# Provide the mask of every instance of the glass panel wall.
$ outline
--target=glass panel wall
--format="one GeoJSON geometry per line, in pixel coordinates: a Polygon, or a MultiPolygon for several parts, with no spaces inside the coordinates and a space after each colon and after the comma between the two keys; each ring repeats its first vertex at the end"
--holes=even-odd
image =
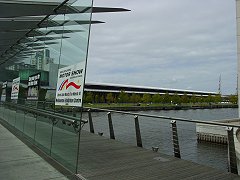
{"type": "Polygon", "coordinates": [[[81,109],[78,109],[76,113],[79,118],[74,125],[60,120],[54,119],[52,113],[57,112],[58,116],[65,115],[73,116],[72,107],[56,106],[54,104],[57,85],[58,71],[61,68],[82,62],[86,64],[89,39],[89,35],[91,22],[92,0],[72,0],[66,1],[60,0],[52,2],[45,0],[29,0],[25,1],[19,0],[18,3],[31,6],[32,10],[25,7],[25,11],[16,12],[15,16],[9,16],[7,20],[19,21],[11,26],[6,26],[4,30],[0,30],[0,56],[0,94],[2,94],[2,83],[7,81],[8,83],[6,90],[6,100],[1,108],[1,117],[11,126],[16,128],[26,138],[70,170],[75,173],[77,172],[77,163],[79,139],[80,115],[81,109]],[[11,99],[12,83],[13,79],[20,77],[20,83],[18,99],[11,99]],[[29,77],[40,72],[40,89],[29,88],[29,77]],[[13,40],[9,42],[9,46],[3,43],[2,36],[7,36],[13,40]],[[7,105],[18,104],[19,109],[16,110],[7,105]],[[38,93],[38,98],[29,98],[29,95],[34,95],[38,93]]]}

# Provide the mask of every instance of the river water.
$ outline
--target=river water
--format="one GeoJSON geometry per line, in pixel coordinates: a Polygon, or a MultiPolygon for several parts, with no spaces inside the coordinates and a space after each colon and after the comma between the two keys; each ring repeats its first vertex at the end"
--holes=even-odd
{"type": "MultiPolygon", "coordinates": [[[[180,147],[182,159],[191,160],[191,161],[217,168],[222,170],[227,171],[227,145],[222,145],[214,143],[201,142],[197,142],[196,131],[196,124],[192,123],[181,122],[177,122],[180,147]]],[[[141,130],[142,140],[144,148],[151,149],[153,145],[159,147],[159,151],[165,154],[173,155],[172,136],[171,131],[170,120],[153,118],[139,117],[140,128],[141,130]]],[[[172,117],[190,118],[196,120],[203,120],[208,121],[225,119],[238,118],[238,109],[227,108],[225,109],[207,109],[187,110],[151,111],[137,112],[140,113],[151,114],[172,117]]],[[[112,117],[116,140],[135,145],[136,143],[135,134],[134,117],[129,115],[113,114],[112,113],[112,117]]],[[[95,130],[95,133],[103,132],[105,136],[109,137],[109,133],[108,126],[107,116],[106,112],[92,112],[92,116],[95,130]]],[[[83,113],[83,118],[88,119],[87,113],[83,113]]],[[[89,130],[88,125],[85,125],[85,129],[89,130]]]]}

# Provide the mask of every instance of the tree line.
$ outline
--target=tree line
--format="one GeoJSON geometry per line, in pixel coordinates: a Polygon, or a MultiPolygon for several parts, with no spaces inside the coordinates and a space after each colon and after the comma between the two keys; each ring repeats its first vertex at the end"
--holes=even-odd
{"type": "Polygon", "coordinates": [[[84,102],[89,103],[161,103],[165,104],[169,103],[173,104],[192,103],[219,103],[223,101],[230,102],[234,104],[237,104],[237,96],[235,95],[231,95],[227,97],[229,98],[221,98],[223,97],[219,94],[217,95],[213,95],[209,94],[208,96],[198,96],[194,95],[194,94],[190,96],[186,94],[180,95],[179,96],[176,92],[173,96],[168,93],[162,94],[139,94],[135,93],[129,94],[123,91],[119,92],[121,93],[110,93],[102,94],[90,92],[85,92],[84,95],[84,102]]]}

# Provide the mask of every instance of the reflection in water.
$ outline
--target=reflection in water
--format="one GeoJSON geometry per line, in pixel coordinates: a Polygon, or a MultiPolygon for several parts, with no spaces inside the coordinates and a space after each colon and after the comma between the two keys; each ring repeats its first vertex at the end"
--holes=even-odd
{"type": "MultiPolygon", "coordinates": [[[[177,122],[180,145],[181,155],[183,159],[190,160],[198,163],[203,164],[227,171],[227,146],[213,143],[197,142],[196,133],[196,127],[194,123],[177,122]]],[[[159,151],[166,154],[173,155],[172,138],[170,122],[169,120],[149,118],[143,117],[139,117],[139,121],[140,125],[143,144],[144,148],[150,149],[154,146],[159,146],[159,151]]],[[[151,114],[174,117],[191,118],[195,120],[215,120],[237,118],[237,109],[207,109],[205,110],[182,110],[160,111],[150,111],[138,112],[143,113],[151,114]]],[[[116,114],[112,114],[112,118],[113,122],[116,140],[135,145],[136,144],[135,135],[134,120],[133,116],[127,115],[116,114]]],[[[103,132],[105,136],[109,137],[108,123],[107,118],[107,112],[93,112],[92,115],[95,129],[95,133],[99,132],[103,132]]],[[[87,113],[83,113],[83,117],[87,119],[88,118],[87,113]]],[[[89,130],[88,124],[83,128],[89,130]]]]}

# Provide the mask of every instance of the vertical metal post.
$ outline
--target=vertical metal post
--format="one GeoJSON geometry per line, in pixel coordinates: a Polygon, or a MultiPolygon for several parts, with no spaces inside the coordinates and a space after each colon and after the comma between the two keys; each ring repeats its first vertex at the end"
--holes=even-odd
{"type": "Polygon", "coordinates": [[[23,131],[22,131],[24,135],[25,127],[25,123],[26,117],[26,113],[24,111],[24,116],[23,127],[23,131]]]}
{"type": "Polygon", "coordinates": [[[15,128],[16,124],[17,114],[18,108],[17,110],[17,105],[16,107],[15,120],[13,125],[15,128]]]}
{"type": "Polygon", "coordinates": [[[111,113],[109,112],[106,114],[108,115],[109,129],[110,135],[110,139],[115,139],[114,131],[113,126],[111,115],[111,113]]]}
{"type": "Polygon", "coordinates": [[[236,154],[235,150],[234,137],[233,128],[231,127],[227,127],[226,130],[227,130],[228,138],[228,162],[229,168],[231,173],[238,174],[237,163],[236,154]]]}
{"type": "Polygon", "coordinates": [[[76,112],[75,108],[72,108],[72,116],[75,117],[76,117],[76,112]]]}
{"type": "Polygon", "coordinates": [[[177,129],[177,125],[175,120],[173,120],[172,122],[171,120],[172,130],[172,137],[174,152],[174,156],[178,158],[181,158],[180,150],[179,145],[179,143],[177,129]]]}
{"type": "Polygon", "coordinates": [[[141,134],[140,129],[139,123],[138,116],[134,116],[135,122],[135,128],[136,134],[137,146],[139,147],[143,147],[142,144],[141,134]]]}
{"type": "Polygon", "coordinates": [[[90,132],[93,133],[94,133],[93,120],[92,122],[91,110],[90,109],[88,110],[89,122],[90,132]]]}
{"type": "Polygon", "coordinates": [[[36,136],[37,126],[37,118],[38,120],[37,115],[35,116],[34,114],[35,119],[36,118],[35,122],[34,133],[34,137],[33,141],[34,139],[34,145],[35,143],[36,136]]]}
{"type": "MultiPolygon", "coordinates": [[[[54,121],[52,118],[52,125],[51,132],[51,136],[50,149],[49,154],[50,152],[50,157],[52,154],[52,149],[53,141],[54,127],[55,123],[54,125],[54,121]]],[[[50,120],[50,119],[49,118],[49,120],[50,120]]]]}
{"type": "Polygon", "coordinates": [[[53,106],[54,114],[56,111],[56,107],[54,103],[53,106]]]}

